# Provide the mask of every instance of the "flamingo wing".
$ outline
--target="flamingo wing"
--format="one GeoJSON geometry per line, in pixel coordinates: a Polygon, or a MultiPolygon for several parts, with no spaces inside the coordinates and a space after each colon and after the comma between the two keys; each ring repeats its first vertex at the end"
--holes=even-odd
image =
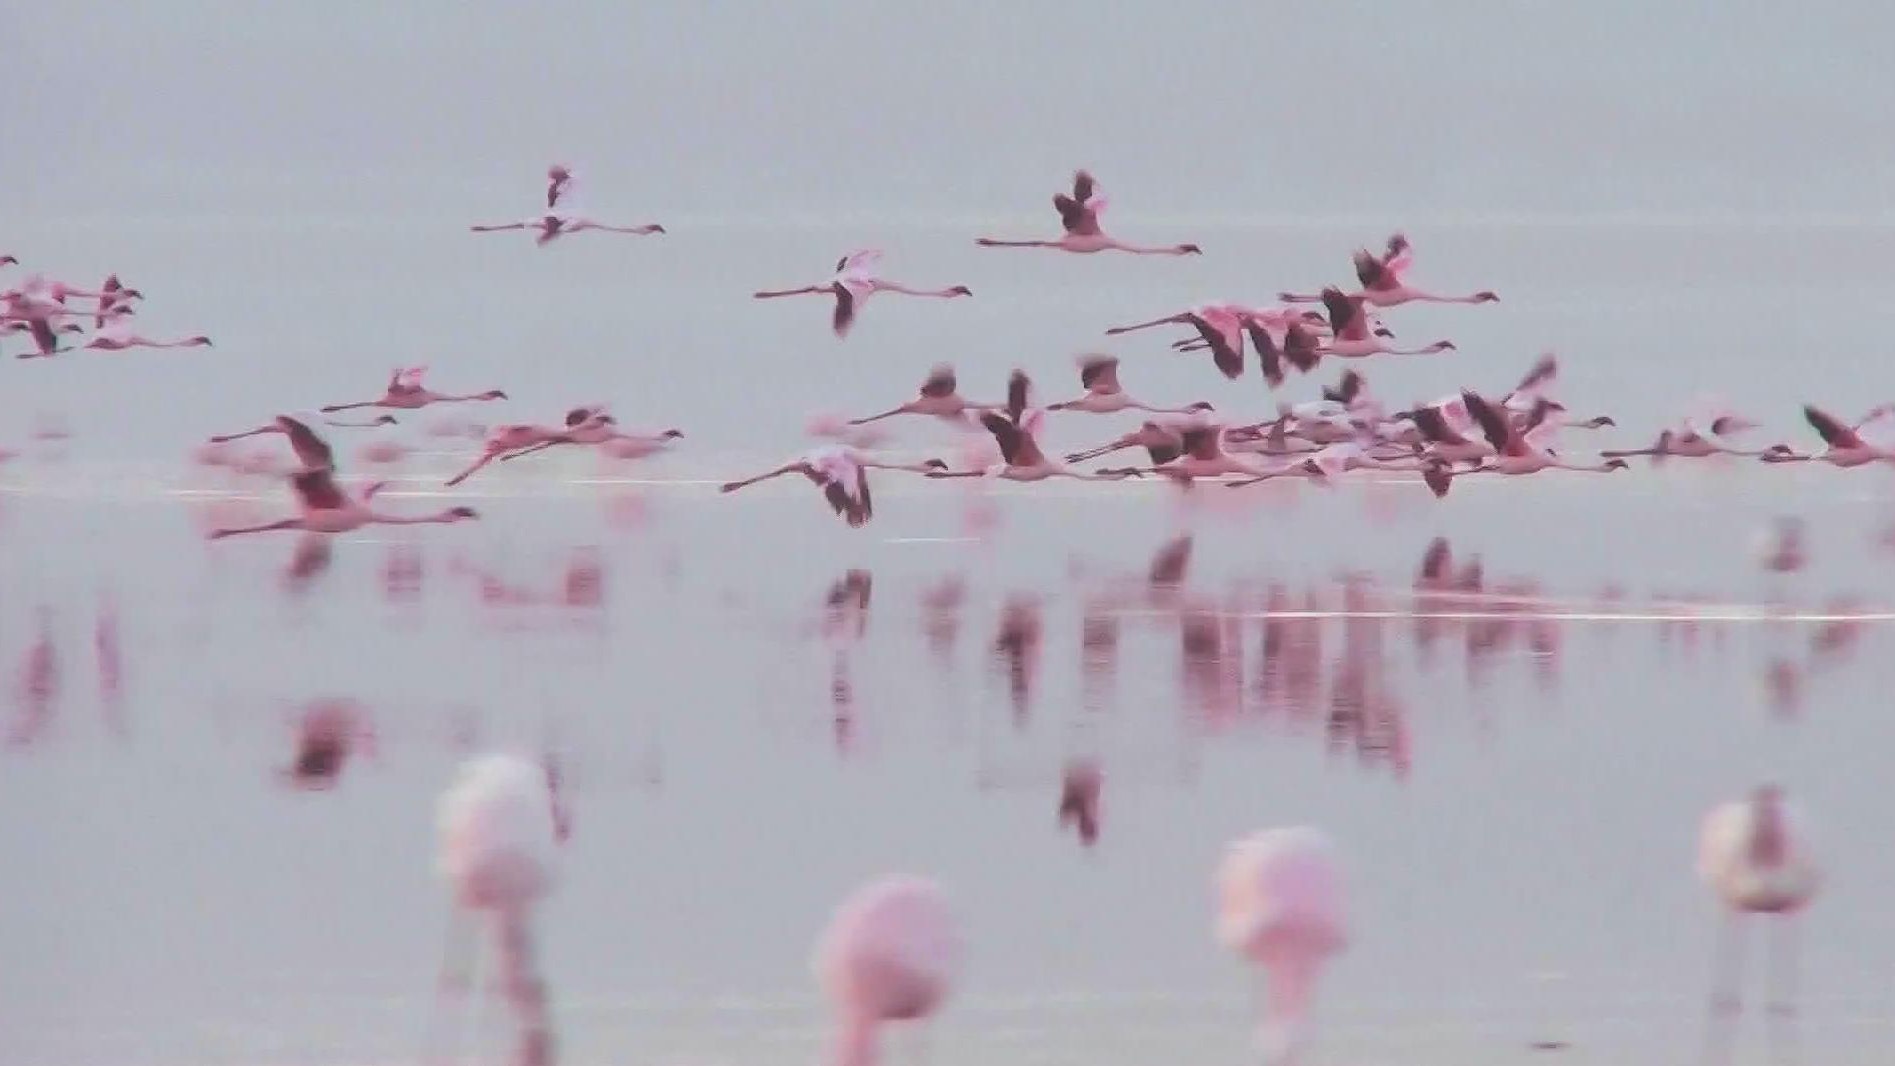
{"type": "Polygon", "coordinates": [[[1403,233],[1397,232],[1389,237],[1386,243],[1382,264],[1387,272],[1395,276],[1393,280],[1399,283],[1399,275],[1412,265],[1413,257],[1412,246],[1403,233]]]}
{"type": "Polygon", "coordinates": [[[851,327],[855,316],[856,308],[856,299],[848,287],[840,281],[830,287],[836,298],[836,303],[832,318],[832,329],[838,337],[845,336],[851,327]]]}
{"type": "Polygon", "coordinates": [[[1268,330],[1256,319],[1246,320],[1245,329],[1252,347],[1257,353],[1263,377],[1271,388],[1279,387],[1284,383],[1286,376],[1283,366],[1282,354],[1268,330]]]}
{"type": "Polygon", "coordinates": [[[1384,266],[1383,262],[1365,249],[1358,249],[1352,257],[1356,275],[1364,290],[1384,290],[1394,288],[1396,283],[1392,275],[1384,266]]]}
{"type": "Polygon", "coordinates": [[[838,272],[867,277],[878,268],[884,253],[878,249],[863,249],[848,253],[839,261],[838,272]]]}
{"type": "Polygon", "coordinates": [[[1204,460],[1214,459],[1217,455],[1220,430],[1217,426],[1194,426],[1182,430],[1180,435],[1182,452],[1194,458],[1204,460]]]}
{"type": "Polygon", "coordinates": [[[1360,373],[1352,369],[1345,371],[1334,390],[1326,387],[1323,391],[1323,398],[1346,405],[1352,404],[1361,393],[1364,381],[1360,373]]]}
{"type": "Polygon", "coordinates": [[[1818,433],[1829,447],[1836,449],[1855,449],[1863,447],[1864,443],[1856,432],[1831,415],[1811,405],[1804,405],[1804,414],[1807,421],[1818,433]]]}
{"type": "Polygon", "coordinates": [[[1021,446],[1024,436],[1019,427],[1013,420],[992,411],[983,411],[980,416],[981,423],[994,437],[1001,451],[1003,459],[1010,465],[1017,465],[1016,458],[1021,454],[1021,446]]]}
{"type": "Polygon", "coordinates": [[[1500,454],[1508,454],[1514,443],[1513,431],[1504,414],[1477,394],[1470,391],[1463,391],[1462,398],[1467,410],[1479,426],[1493,448],[1500,454]]]}
{"type": "Polygon", "coordinates": [[[1412,411],[1413,420],[1425,439],[1436,443],[1453,445],[1466,443],[1465,439],[1450,426],[1438,408],[1423,406],[1412,411]]]}
{"type": "Polygon", "coordinates": [[[1451,560],[1451,547],[1446,537],[1437,537],[1432,540],[1424,554],[1417,580],[1436,582],[1443,581],[1449,576],[1451,560]]]}
{"type": "Polygon", "coordinates": [[[325,467],[299,471],[290,477],[292,487],[306,510],[339,510],[348,506],[348,499],[335,483],[332,470],[325,467]]]}
{"type": "Polygon", "coordinates": [[[331,469],[334,465],[333,452],[329,445],[306,424],[289,416],[279,416],[278,420],[290,442],[292,448],[307,468],[331,469]]]}
{"type": "Polygon", "coordinates": [[[1330,286],[1323,289],[1321,295],[1334,337],[1338,340],[1366,340],[1368,336],[1366,317],[1362,314],[1360,306],[1337,288],[1330,286]]]}
{"type": "Polygon", "coordinates": [[[1031,381],[1023,371],[1016,369],[1011,374],[1009,380],[1007,404],[1007,417],[1017,428],[1022,422],[1029,403],[1031,381]]]}
{"type": "Polygon", "coordinates": [[[1510,395],[1533,396],[1552,384],[1557,377],[1558,365],[1556,356],[1549,352],[1540,357],[1518,383],[1510,395]]]}
{"type": "Polygon", "coordinates": [[[1082,205],[1087,203],[1093,196],[1097,188],[1095,180],[1088,170],[1080,169],[1073,174],[1072,199],[1082,205]]]}
{"type": "Polygon", "coordinates": [[[1306,373],[1317,367],[1321,357],[1320,345],[1315,336],[1299,322],[1293,320],[1287,324],[1282,348],[1284,359],[1301,372],[1306,373]]]}
{"type": "Polygon", "coordinates": [[[1118,392],[1120,387],[1116,374],[1119,361],[1116,357],[1100,355],[1082,357],[1080,361],[1080,374],[1082,386],[1090,391],[1109,394],[1118,392]]]}

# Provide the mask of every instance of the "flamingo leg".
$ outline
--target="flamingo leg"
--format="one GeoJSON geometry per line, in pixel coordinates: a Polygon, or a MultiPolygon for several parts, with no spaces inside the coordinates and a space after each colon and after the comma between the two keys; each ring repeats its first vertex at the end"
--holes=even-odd
{"type": "Polygon", "coordinates": [[[464,911],[457,907],[451,916],[445,933],[442,965],[438,980],[430,1045],[436,1053],[429,1055],[429,1061],[445,1065],[456,1061],[460,1048],[465,1009],[475,967],[479,960],[478,939],[464,911]]]}
{"type": "Polygon", "coordinates": [[[1733,912],[1727,916],[1719,934],[1714,957],[1711,1010],[1714,1017],[1732,1018],[1741,1013],[1742,1006],[1740,986],[1744,962],[1744,920],[1742,915],[1733,912]]]}
{"type": "Polygon", "coordinates": [[[444,487],[454,487],[488,464],[502,453],[495,450],[489,450],[468,467],[444,482],[444,487]]]}
{"type": "Polygon", "coordinates": [[[905,407],[899,407],[874,415],[862,418],[849,420],[847,424],[852,426],[863,425],[905,413],[905,407]]]}
{"type": "Polygon", "coordinates": [[[1785,916],[1775,924],[1779,930],[1768,941],[1769,956],[1767,962],[1770,975],[1770,1000],[1768,1006],[1770,1013],[1782,1017],[1791,1017],[1796,1014],[1797,968],[1797,930],[1795,916],[1785,916]]]}
{"type": "Polygon", "coordinates": [[[507,461],[542,450],[560,444],[573,443],[565,440],[554,440],[539,443],[501,456],[501,461],[507,461]]]}
{"type": "Polygon", "coordinates": [[[302,528],[302,520],[292,518],[255,526],[213,530],[209,537],[214,540],[244,534],[302,528]]]}
{"type": "Polygon", "coordinates": [[[323,413],[333,413],[362,408],[382,406],[379,400],[325,406],[319,409],[323,413]]]}
{"type": "Polygon", "coordinates": [[[279,428],[272,426],[266,426],[254,430],[231,434],[213,436],[207,439],[212,443],[224,443],[259,435],[282,432],[279,428]]]}
{"type": "Polygon", "coordinates": [[[786,290],[766,290],[754,292],[753,298],[762,299],[811,294],[831,294],[830,287],[814,286],[805,287],[786,290]]]}
{"type": "Polygon", "coordinates": [[[1188,321],[1187,316],[1171,315],[1145,322],[1109,328],[1105,331],[1107,335],[1118,335],[1161,325],[1182,323],[1188,321]]]}

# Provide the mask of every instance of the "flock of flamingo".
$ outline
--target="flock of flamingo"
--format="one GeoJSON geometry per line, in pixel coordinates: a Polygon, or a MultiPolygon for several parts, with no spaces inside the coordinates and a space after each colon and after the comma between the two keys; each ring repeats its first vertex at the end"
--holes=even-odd
{"type": "MultiPolygon", "coordinates": [[[[981,403],[962,396],[953,366],[933,366],[914,397],[883,411],[822,425],[832,442],[767,471],[721,485],[725,493],[794,473],[809,481],[850,527],[872,520],[871,470],[899,471],[936,479],[1213,481],[1234,489],[1280,478],[1334,485],[1353,470],[1412,473],[1440,498],[1465,476],[1622,471],[1633,458],[1748,456],[1767,463],[1822,462],[1841,467],[1895,464],[1895,405],[1875,409],[1853,422],[1807,406],[1803,414],[1827,448],[1805,455],[1782,443],[1748,447],[1739,439],[1759,426],[1734,411],[1707,408],[1659,432],[1650,446],[1569,458],[1558,446],[1561,434],[1614,426],[1610,416],[1575,417],[1555,396],[1559,364],[1545,355],[1504,393],[1467,389],[1406,407],[1377,400],[1360,370],[1346,369],[1319,402],[1279,405],[1270,418],[1228,423],[1209,401],[1159,407],[1132,396],[1121,383],[1119,358],[1091,353],[1078,359],[1078,396],[1042,405],[1026,372],[1013,370],[1002,397],[981,403]],[[876,454],[877,423],[903,415],[940,419],[989,438],[955,465],[937,457],[905,462],[876,454]],[[1055,460],[1040,447],[1046,416],[1134,412],[1149,416],[1137,427],[1055,460]],[[1082,471],[1077,465],[1134,449],[1148,462],[1082,471]]],[[[555,1055],[545,993],[534,959],[530,917],[553,886],[560,847],[571,831],[556,763],[498,753],[468,760],[439,803],[440,865],[461,910],[483,916],[505,994],[522,1025],[517,1062],[547,1064],[555,1055]]],[[[1215,872],[1215,937],[1266,973],[1259,1038],[1271,1058],[1289,1060],[1303,1043],[1321,966],[1348,943],[1343,867],[1335,844],[1313,827],[1273,828],[1233,842],[1215,872]]],[[[1452,353],[1450,339],[1404,347],[1381,315],[1412,303],[1488,304],[1500,299],[1492,290],[1444,296],[1411,285],[1412,246],[1398,233],[1378,252],[1354,252],[1355,286],[1280,293],[1277,307],[1213,303],[1105,330],[1112,337],[1172,326],[1187,331],[1169,346],[1178,352],[1207,352],[1224,378],[1241,378],[1252,359],[1273,389],[1328,362],[1452,353]]],[[[962,950],[961,934],[944,890],[926,879],[898,876],[870,883],[843,902],[816,946],[813,969],[835,1006],[837,1066],[871,1066],[883,1023],[926,1019],[947,999],[962,950]]],[[[1700,872],[1732,914],[1794,915],[1815,896],[1820,880],[1791,802],[1770,785],[1712,810],[1702,827],[1700,872]]],[[[421,515],[391,514],[375,504],[384,482],[345,487],[331,446],[308,418],[281,414],[255,427],[211,436],[213,449],[250,437],[282,437],[296,461],[284,474],[300,508],[289,518],[211,530],[212,539],[284,529],[334,535],[377,524],[454,524],[479,517],[464,504],[421,515]]],[[[143,294],[112,276],[90,290],[35,275],[0,294],[0,335],[25,334],[34,347],[20,358],[50,358],[77,351],[210,346],[206,335],[157,341],[131,325],[143,294]]],[[[682,431],[628,432],[601,404],[579,405],[556,424],[510,423],[486,431],[480,451],[442,487],[457,487],[490,465],[558,447],[587,447],[634,460],[673,446],[682,431]]],[[[1103,230],[1106,197],[1083,169],[1053,200],[1062,232],[1044,239],[979,237],[979,246],[1173,257],[1204,254],[1198,244],[1136,245],[1103,230]]],[[[754,293],[759,300],[812,296],[832,302],[831,329],[846,337],[871,297],[883,293],[944,300],[973,297],[965,284],[924,289],[884,278],[879,250],[845,254],[825,281],[754,293]]],[[[325,426],[370,429],[431,405],[505,402],[502,389],[449,394],[429,389],[422,368],[396,368],[375,397],[321,407],[325,426]],[[355,410],[372,412],[369,422],[330,418],[355,410]]],[[[530,231],[539,245],[582,233],[665,234],[661,225],[609,226],[566,210],[576,178],[568,167],[550,169],[542,212],[516,223],[472,226],[474,232],[530,231]]],[[[1095,838],[1100,771],[1089,765],[1069,774],[1060,795],[1059,818],[1095,838]]],[[[330,714],[308,732],[329,740],[298,761],[295,773],[318,779],[330,770],[348,718],[330,714]]],[[[452,938],[443,988],[464,991],[466,962],[452,938]]],[[[1731,1014],[1738,1003],[1734,972],[1718,983],[1716,1010],[1731,1014]]],[[[1788,1010],[1792,996],[1786,961],[1774,1006],[1788,1010]]],[[[1442,559],[1423,573],[1444,590],[1451,580],[1442,559]]]]}

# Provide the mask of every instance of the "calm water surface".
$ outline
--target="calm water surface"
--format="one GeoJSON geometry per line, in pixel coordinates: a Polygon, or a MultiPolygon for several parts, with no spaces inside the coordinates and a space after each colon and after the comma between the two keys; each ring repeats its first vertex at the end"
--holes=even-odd
{"type": "MultiPolygon", "coordinates": [[[[1847,650],[1822,652],[1822,623],[1767,615],[1895,609],[1895,563],[1876,543],[1895,515],[1887,472],[1681,464],[1614,475],[1464,483],[1444,502],[1401,480],[1324,491],[1052,485],[979,492],[885,476],[871,527],[846,530],[800,482],[720,498],[712,485],[793,454],[809,412],[879,410],[907,397],[930,361],[954,360],[968,395],[998,394],[1012,365],[1029,369],[1049,401],[1076,389],[1068,360],[1109,326],[1216,297],[1251,300],[1330,276],[1380,228],[1198,223],[1202,263],[979,254],[950,227],[702,228],[647,242],[468,241],[447,221],[389,227],[177,222],[62,233],[72,262],[110,262],[147,290],[152,330],[211,331],[217,350],[22,363],[0,407],[0,434],[29,453],[0,470],[0,654],[16,674],[48,608],[60,689],[43,721],[12,708],[0,764],[0,1061],[27,1065],[413,1062],[424,1047],[447,912],[432,866],[433,799],[469,746],[552,747],[571,765],[577,831],[540,929],[565,1062],[702,1064],[816,1060],[824,1026],[805,956],[832,903],[863,878],[897,868],[939,877],[960,905],[972,949],[959,995],[922,1047],[897,1041],[894,1056],[942,1062],[1248,1061],[1250,977],[1211,943],[1209,874],[1224,840],[1267,824],[1318,823],[1346,848],[1356,940],[1327,978],[1313,1063],[1678,1063],[1698,1054],[1716,913],[1690,868],[1698,819],[1708,805],[1774,776],[1810,806],[1831,880],[1803,926],[1803,1006],[1789,1060],[1876,1064],[1895,1043],[1895,922],[1881,888],[1895,874],[1881,766],[1892,743],[1888,622],[1866,621],[1847,650]],[[203,542],[219,492],[275,514],[282,489],[189,471],[190,444],[283,411],[374,395],[390,366],[425,363],[444,391],[505,387],[514,399],[482,417],[545,420],[575,401],[609,400],[625,422],[685,429],[683,447],[646,465],[605,469],[577,453],[521,462],[467,485],[480,524],[361,533],[303,550],[294,536],[203,542]],[[1578,619],[1306,618],[1279,636],[1314,672],[1287,698],[1265,657],[1265,604],[1402,615],[1421,554],[1434,536],[1578,619]],[[817,304],[747,302],[749,289],[818,280],[843,249],[884,244],[889,275],[917,284],[971,284],[971,302],[877,301],[841,346],[817,304]],[[349,696],[371,710],[378,743],[326,793],[283,788],[295,707],[314,696],[349,696]],[[1061,764],[1081,755],[1105,765],[1104,835],[1089,851],[1053,823],[1061,764]],[[1778,513],[1811,521],[1813,566],[1793,579],[1765,579],[1752,539],[1778,513]],[[123,696],[99,694],[91,631],[103,596],[121,618],[123,696]],[[592,549],[605,575],[599,607],[552,603],[576,554],[592,549]],[[1178,588],[1148,590],[1152,554],[1189,532],[1191,562],[1178,588]],[[1042,638],[1018,665],[996,648],[1004,616],[1037,613],[1042,638]],[[824,596],[853,569],[873,576],[867,611],[839,618],[824,596]],[[1650,604],[1690,597],[1717,619],[1681,626],[1650,604]],[[479,573],[548,601],[508,606],[482,596],[479,573]],[[35,423],[57,415],[71,442],[26,444],[35,423]],[[419,562],[418,586],[390,591],[389,571],[419,562]],[[966,596],[952,613],[928,606],[956,579],[966,596]]],[[[1453,336],[1460,355],[1366,364],[1372,388],[1393,403],[1510,384],[1542,348],[1559,351],[1569,405],[1620,419],[1597,444],[1640,445],[1698,395],[1715,391],[1769,423],[1759,438],[1812,446],[1795,405],[1808,398],[1850,414],[1895,395],[1895,372],[1836,336],[1835,306],[1874,336],[1892,315],[1861,299],[1891,282],[1885,229],[1490,226],[1412,231],[1428,284],[1502,291],[1497,308],[1404,308],[1387,316],[1405,342],[1453,336]]],[[[1115,347],[1129,390],[1159,403],[1208,398],[1236,419],[1273,410],[1254,375],[1229,384],[1152,333],[1115,347]]],[[[413,417],[393,435],[428,450],[408,464],[390,507],[426,509],[457,458],[413,417]]],[[[1131,418],[1074,416],[1054,424],[1060,448],[1106,439],[1131,418]]],[[[948,455],[957,437],[936,425],[901,425],[903,448],[948,455]]],[[[1770,1050],[1760,1011],[1740,1035],[1757,1062],[1770,1050]]],[[[482,1044],[498,1056],[506,1023],[489,1009],[482,1044]]],[[[344,457],[369,436],[334,431],[344,457]]]]}

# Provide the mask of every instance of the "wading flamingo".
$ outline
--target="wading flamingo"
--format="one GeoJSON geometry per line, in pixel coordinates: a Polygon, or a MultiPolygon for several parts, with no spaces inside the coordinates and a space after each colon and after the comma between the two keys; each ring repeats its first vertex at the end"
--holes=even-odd
{"type": "Polygon", "coordinates": [[[946,469],[946,464],[938,459],[930,459],[918,464],[903,464],[884,462],[847,447],[829,446],[813,450],[797,460],[767,472],[745,479],[724,483],[719,491],[728,493],[787,474],[800,474],[821,490],[832,509],[852,527],[864,526],[872,517],[873,512],[867,472],[871,468],[899,470],[932,474],[946,469]]]}
{"type": "Polygon", "coordinates": [[[374,407],[403,410],[419,409],[438,403],[478,402],[507,399],[507,394],[502,390],[494,389],[472,394],[455,395],[441,394],[428,389],[422,384],[428,367],[398,368],[392,372],[383,396],[375,400],[331,405],[321,408],[322,413],[335,413],[353,409],[374,407]]]}
{"type": "Polygon", "coordinates": [[[384,485],[379,482],[367,486],[357,498],[349,495],[336,485],[332,469],[304,469],[290,476],[291,485],[299,500],[302,512],[300,516],[254,526],[212,530],[210,540],[245,534],[296,529],[314,533],[344,533],[369,525],[447,524],[478,518],[477,512],[465,506],[451,507],[432,515],[398,516],[375,511],[370,506],[373,497],[384,485]]]}
{"type": "MultiPolygon", "coordinates": [[[[1404,234],[1396,233],[1388,239],[1384,253],[1379,257],[1365,248],[1358,248],[1351,258],[1362,290],[1350,295],[1380,309],[1412,302],[1475,304],[1499,301],[1498,295],[1487,289],[1463,296],[1446,296],[1426,292],[1407,285],[1402,276],[1412,263],[1412,249],[1404,234]]],[[[1320,296],[1284,292],[1278,295],[1283,302],[1315,302],[1324,299],[1320,296]]]]}
{"type": "Polygon", "coordinates": [[[543,215],[514,223],[470,226],[472,232],[481,233],[520,230],[537,230],[536,245],[543,246],[562,236],[591,230],[596,231],[638,235],[662,234],[666,232],[663,226],[655,223],[635,226],[619,226],[603,224],[588,218],[561,214],[550,211],[543,215]]]}
{"type": "Polygon", "coordinates": [[[870,883],[855,891],[840,905],[814,948],[812,970],[835,1011],[837,1024],[832,1066],[875,1066],[878,1058],[878,1032],[886,1022],[921,1022],[935,1014],[949,993],[964,951],[958,924],[941,889],[929,880],[893,875],[870,883]]]}
{"type": "Polygon", "coordinates": [[[968,297],[973,293],[964,284],[936,290],[918,289],[880,278],[877,272],[883,252],[874,248],[850,252],[837,261],[835,275],[825,283],[784,290],[762,290],[754,293],[753,298],[766,299],[805,295],[832,295],[836,301],[831,326],[838,337],[846,336],[863,302],[876,293],[889,292],[921,297],[942,298],[968,297]]]}
{"type": "Polygon", "coordinates": [[[514,755],[488,754],[465,761],[437,805],[438,869],[453,894],[455,914],[449,926],[442,976],[443,992],[463,995],[472,953],[481,938],[492,942],[504,994],[520,1025],[520,1050],[512,1061],[524,1066],[550,1066],[554,1058],[544,983],[535,964],[531,926],[533,913],[555,885],[558,847],[569,837],[569,820],[561,796],[557,770],[550,761],[539,765],[514,755]],[[487,929],[473,932],[464,924],[470,917],[485,922],[487,929]],[[469,943],[470,930],[479,938],[469,943]]]}
{"type": "Polygon", "coordinates": [[[1087,391],[1077,399],[1048,405],[1048,411],[1075,411],[1103,414],[1132,409],[1153,413],[1183,415],[1210,411],[1214,408],[1207,402],[1196,402],[1182,408],[1165,408],[1155,407],[1135,399],[1124,390],[1118,379],[1119,358],[1107,355],[1087,354],[1077,357],[1081,385],[1087,391]]]}
{"type": "Polygon", "coordinates": [[[1343,876],[1333,843],[1323,832],[1307,826],[1266,830],[1230,843],[1215,876],[1218,896],[1216,935],[1220,943],[1259,969],[1261,976],[1259,1043],[1270,1062],[1290,1062],[1301,1044],[1323,964],[1347,945],[1343,876]]]}
{"type": "Polygon", "coordinates": [[[1104,233],[1099,224],[1099,216],[1107,207],[1107,200],[1088,171],[1079,170],[1074,173],[1071,194],[1054,194],[1053,203],[1060,216],[1064,233],[1058,240],[1007,240],[983,237],[977,239],[976,244],[986,247],[1047,248],[1082,254],[1113,250],[1142,255],[1198,255],[1202,252],[1197,244],[1185,243],[1166,246],[1138,246],[1125,243],[1104,233]]]}
{"type": "Polygon", "coordinates": [[[1720,938],[1712,1007],[1717,1014],[1735,1014],[1741,1010],[1739,984],[1742,974],[1743,920],[1751,914],[1781,917],[1780,935],[1771,954],[1771,1011],[1791,1014],[1795,1000],[1794,918],[1814,897],[1821,885],[1821,872],[1808,848],[1799,811],[1784,799],[1779,788],[1766,784],[1745,798],[1718,805],[1708,813],[1700,830],[1698,872],[1726,908],[1729,917],[1720,938]]]}

